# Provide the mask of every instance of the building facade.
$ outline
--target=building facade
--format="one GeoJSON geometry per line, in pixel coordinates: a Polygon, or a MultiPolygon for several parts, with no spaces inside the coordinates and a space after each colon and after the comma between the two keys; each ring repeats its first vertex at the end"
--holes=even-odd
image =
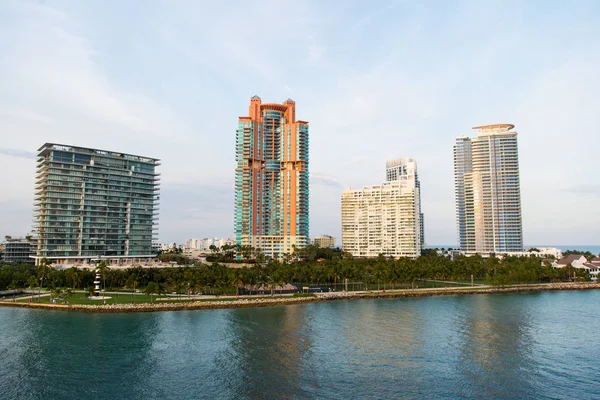
{"type": "Polygon", "coordinates": [[[422,247],[421,233],[422,229],[420,192],[416,170],[416,161],[411,158],[402,158],[387,162],[386,168],[386,181],[379,185],[366,186],[358,190],[347,189],[342,192],[342,249],[356,257],[375,257],[381,254],[386,256],[415,258],[420,255],[422,247]]]}
{"type": "Polygon", "coordinates": [[[321,248],[335,248],[336,238],[333,237],[328,235],[322,235],[312,239],[312,244],[321,248]]]}
{"type": "Polygon", "coordinates": [[[32,238],[21,238],[7,237],[3,245],[4,249],[2,261],[9,263],[33,263],[35,254],[36,240],[32,238]]]}
{"type": "Polygon", "coordinates": [[[421,188],[418,176],[417,165],[415,158],[401,157],[386,162],[386,181],[409,181],[409,185],[412,185],[412,181],[414,178],[415,185],[415,189],[418,193],[420,215],[419,218],[420,240],[421,249],[425,249],[424,215],[422,212],[421,201],[421,188]]]}
{"type": "Polygon", "coordinates": [[[261,249],[265,255],[279,259],[284,253],[292,254],[295,248],[305,247],[308,243],[309,224],[308,131],[308,122],[296,120],[295,102],[289,99],[282,104],[263,104],[258,96],[251,97],[248,116],[239,117],[236,139],[235,226],[236,244],[261,249]]]}
{"type": "Polygon", "coordinates": [[[120,258],[147,258],[156,255],[153,242],[156,238],[158,226],[159,174],[155,170],[160,164],[158,159],[102,150],[47,143],[38,150],[38,159],[35,190],[35,213],[34,218],[38,240],[35,259],[46,258],[53,263],[87,262],[101,258],[111,259],[120,258]]]}
{"type": "Polygon", "coordinates": [[[523,251],[521,202],[518,157],[517,132],[512,130],[515,126],[507,123],[474,127],[478,133],[474,139],[459,135],[454,146],[454,163],[455,191],[458,243],[461,251],[468,253],[499,253],[523,251]]]}

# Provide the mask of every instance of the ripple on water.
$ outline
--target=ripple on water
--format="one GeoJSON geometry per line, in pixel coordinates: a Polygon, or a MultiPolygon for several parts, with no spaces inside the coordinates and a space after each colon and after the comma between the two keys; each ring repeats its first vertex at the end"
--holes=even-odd
{"type": "Polygon", "coordinates": [[[374,299],[355,301],[340,301],[264,308],[167,312],[118,315],[52,312],[22,309],[0,309],[0,389],[3,399],[85,398],[90,399],[125,398],[231,399],[280,398],[471,398],[486,399],[521,398],[595,398],[598,392],[596,379],[600,374],[600,347],[596,343],[596,305],[600,299],[600,291],[494,295],[452,296],[411,299],[374,299]]]}

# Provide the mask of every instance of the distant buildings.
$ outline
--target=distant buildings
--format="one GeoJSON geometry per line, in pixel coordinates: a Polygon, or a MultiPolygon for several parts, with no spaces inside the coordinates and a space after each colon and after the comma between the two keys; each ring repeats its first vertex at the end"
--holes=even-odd
{"type": "Polygon", "coordinates": [[[227,238],[202,238],[204,239],[196,238],[186,240],[185,245],[185,249],[196,250],[203,250],[210,251],[210,247],[214,245],[217,248],[221,248],[226,245],[235,246],[235,240],[227,238]]]}
{"type": "Polygon", "coordinates": [[[312,239],[312,244],[318,247],[323,248],[334,248],[335,246],[336,239],[334,237],[327,235],[322,235],[312,239]]]}
{"type": "Polygon", "coordinates": [[[158,159],[102,150],[46,143],[39,149],[35,190],[35,213],[34,217],[38,239],[35,259],[46,258],[53,263],[85,263],[97,258],[118,259],[154,257],[153,240],[157,232],[159,177],[155,168],[160,165],[158,159]]]}
{"type": "Polygon", "coordinates": [[[517,140],[517,132],[513,131],[514,125],[508,124],[498,124],[473,127],[478,130],[476,137],[471,139],[463,136],[457,138],[454,147],[454,166],[456,209],[458,232],[458,243],[461,251],[468,253],[495,253],[518,252],[523,251],[522,222],[517,140]]]}
{"type": "Polygon", "coordinates": [[[421,237],[422,227],[421,214],[420,185],[418,179],[416,161],[412,158],[400,158],[387,162],[386,167],[386,181],[379,185],[367,186],[357,190],[345,189],[342,193],[341,203],[342,213],[342,249],[356,257],[375,257],[380,254],[397,257],[418,257],[421,252],[423,241],[421,237]]]}
{"type": "Polygon", "coordinates": [[[30,237],[20,238],[6,237],[4,242],[2,244],[4,249],[2,261],[9,263],[33,263],[34,259],[36,244],[36,240],[30,237]]]}
{"type": "Polygon", "coordinates": [[[253,96],[250,101],[249,115],[239,117],[236,139],[235,218],[236,244],[262,249],[264,255],[279,258],[286,253],[292,253],[294,248],[301,248],[307,246],[309,233],[308,122],[296,120],[295,103],[289,99],[282,104],[263,104],[258,96],[253,96]]]}
{"type": "MultiPolygon", "coordinates": [[[[597,281],[600,273],[600,258],[596,257],[592,258],[589,262],[584,255],[578,254],[570,254],[570,255],[559,260],[551,259],[542,261],[542,265],[545,263],[555,268],[565,268],[570,267],[577,270],[583,270],[590,274],[590,276],[593,281],[597,281]]],[[[577,272],[574,272],[575,277],[577,272]]]]}

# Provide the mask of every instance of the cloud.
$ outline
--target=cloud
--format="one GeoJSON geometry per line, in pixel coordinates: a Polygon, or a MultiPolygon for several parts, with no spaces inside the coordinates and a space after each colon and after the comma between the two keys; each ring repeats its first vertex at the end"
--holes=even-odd
{"type": "MultiPolygon", "coordinates": [[[[15,21],[12,36],[21,38],[5,50],[4,68],[9,75],[6,86],[21,97],[20,101],[34,107],[38,106],[45,100],[51,99],[51,103],[45,102],[45,107],[58,115],[73,113],[81,120],[120,127],[125,132],[146,138],[164,138],[175,139],[187,131],[185,124],[169,107],[133,89],[126,90],[115,84],[97,61],[100,55],[95,47],[81,31],[69,14],[43,4],[29,3],[20,3],[8,8],[15,21]],[[28,98],[26,93],[37,93],[36,97],[28,98]],[[21,87],[13,86],[13,82],[18,82],[21,87]]],[[[50,118],[43,116],[31,109],[8,110],[2,106],[0,97],[0,113],[41,122],[49,122],[50,118]]]]}
{"type": "Polygon", "coordinates": [[[560,191],[577,194],[591,195],[600,196],[600,185],[596,184],[581,184],[565,187],[560,191]]]}
{"type": "Polygon", "coordinates": [[[342,189],[345,187],[343,183],[332,177],[326,175],[316,174],[311,173],[309,176],[310,180],[310,184],[314,184],[327,186],[336,188],[340,188],[342,189]]]}
{"type": "Polygon", "coordinates": [[[34,122],[47,123],[52,122],[52,119],[50,117],[33,112],[29,110],[12,108],[0,106],[0,117],[6,117],[34,122]]]}
{"type": "Polygon", "coordinates": [[[37,156],[36,153],[31,152],[17,149],[5,148],[0,148],[0,154],[29,159],[36,159],[37,156]]]}

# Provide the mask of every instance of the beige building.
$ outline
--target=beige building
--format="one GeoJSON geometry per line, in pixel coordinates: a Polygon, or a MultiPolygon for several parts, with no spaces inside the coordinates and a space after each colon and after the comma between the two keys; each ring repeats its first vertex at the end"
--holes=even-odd
{"type": "Polygon", "coordinates": [[[342,193],[342,249],[356,257],[375,257],[380,254],[397,257],[419,257],[422,248],[421,229],[420,191],[416,171],[416,161],[411,158],[403,158],[388,162],[385,177],[389,180],[378,185],[366,186],[359,190],[345,189],[342,193]],[[390,174],[390,168],[394,168],[394,173],[390,174]]]}
{"type": "Polygon", "coordinates": [[[456,140],[454,151],[455,190],[458,236],[458,240],[461,251],[468,253],[499,253],[523,251],[522,224],[518,155],[517,132],[513,131],[514,124],[496,124],[474,127],[478,135],[474,138],[459,136],[456,140]]]}
{"type": "Polygon", "coordinates": [[[327,235],[322,235],[312,239],[312,244],[321,248],[334,248],[335,246],[336,239],[334,237],[327,235]]]}

